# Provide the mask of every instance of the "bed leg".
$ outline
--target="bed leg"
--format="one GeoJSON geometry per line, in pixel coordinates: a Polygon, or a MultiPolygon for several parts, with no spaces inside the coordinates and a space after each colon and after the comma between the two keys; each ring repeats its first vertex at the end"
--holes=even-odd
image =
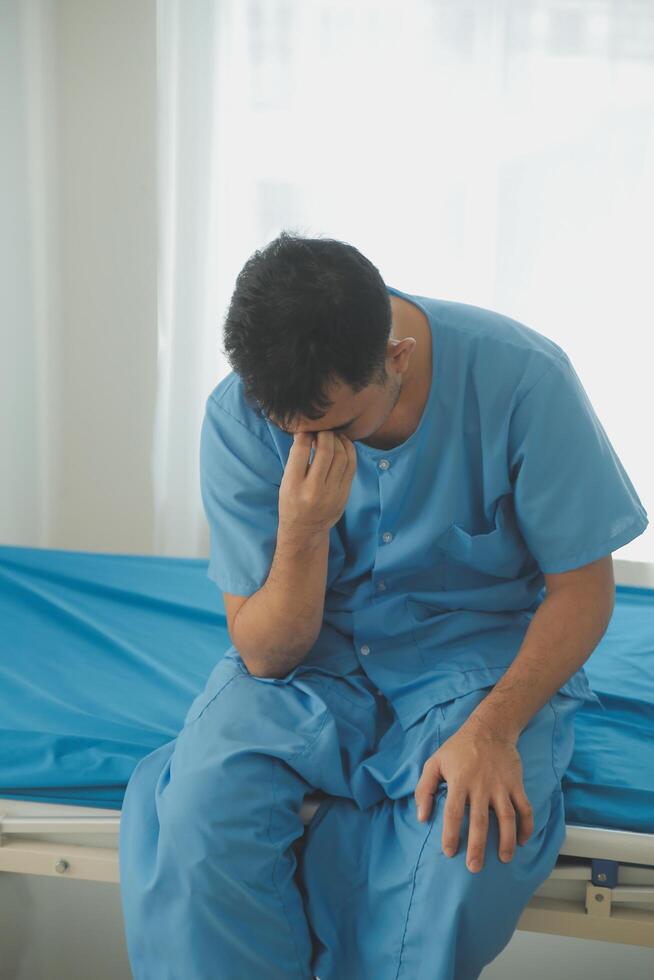
{"type": "Polygon", "coordinates": [[[593,859],[591,863],[591,881],[587,883],[586,894],[586,912],[590,915],[601,918],[607,918],[611,917],[612,895],[612,889],[618,885],[618,862],[609,860],[593,859]]]}

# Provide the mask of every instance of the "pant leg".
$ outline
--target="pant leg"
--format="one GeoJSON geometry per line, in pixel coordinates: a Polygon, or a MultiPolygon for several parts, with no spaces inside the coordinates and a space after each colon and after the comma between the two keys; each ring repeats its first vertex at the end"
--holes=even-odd
{"type": "Polygon", "coordinates": [[[315,788],[334,795],[348,795],[350,774],[373,749],[389,716],[375,690],[361,670],[344,677],[330,676],[314,668],[297,668],[283,679],[250,676],[239,657],[225,657],[216,666],[203,693],[195,701],[178,736],[140,761],[128,782],[121,815],[120,842],[121,893],[127,945],[134,980],[312,980],[312,940],[295,874],[297,861],[294,844],[305,831],[299,813],[304,797],[315,788]]]}
{"type": "Polygon", "coordinates": [[[301,863],[301,881],[316,945],[315,973],[324,980],[474,980],[507,944],[530,897],[552,871],[565,835],[565,819],[560,780],[570,760],[574,741],[573,718],[581,702],[557,694],[534,715],[518,740],[525,790],[534,810],[535,829],[525,846],[516,845],[514,859],[506,865],[498,858],[499,830],[496,816],[491,807],[483,869],[474,875],[466,867],[469,807],[465,809],[458,852],[450,859],[442,853],[443,813],[448,783],[441,782],[429,820],[422,824],[416,819],[413,793],[426,757],[459,728],[489,689],[484,689],[434,708],[405,734],[396,724],[381,739],[378,752],[363,762],[352,782],[373,801],[367,810],[346,799],[326,802],[320,821],[309,827],[301,863]],[[372,788],[376,780],[380,791],[376,797],[372,788]]]}

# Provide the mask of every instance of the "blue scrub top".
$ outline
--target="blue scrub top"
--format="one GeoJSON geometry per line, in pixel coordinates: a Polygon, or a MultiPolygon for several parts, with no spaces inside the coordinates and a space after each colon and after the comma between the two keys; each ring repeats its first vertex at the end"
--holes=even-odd
{"type": "MultiPolygon", "coordinates": [[[[546,594],[543,573],[563,572],[598,560],[640,535],[649,523],[647,514],[596,413],[567,354],[556,343],[510,317],[472,305],[409,294],[388,286],[388,292],[415,304],[426,316],[432,332],[432,384],[419,425],[406,441],[391,449],[375,449],[355,440],[357,468],[344,514],[331,530],[323,628],[303,662],[340,674],[357,662],[392,705],[405,731],[433,705],[495,683],[517,655],[531,617],[546,594]]],[[[249,596],[265,584],[274,554],[278,516],[278,492],[292,439],[246,399],[240,376],[231,371],[207,397],[200,442],[201,493],[210,531],[210,558],[207,574],[223,592],[249,596]]],[[[595,700],[582,667],[559,690],[585,700],[595,700]]]]}

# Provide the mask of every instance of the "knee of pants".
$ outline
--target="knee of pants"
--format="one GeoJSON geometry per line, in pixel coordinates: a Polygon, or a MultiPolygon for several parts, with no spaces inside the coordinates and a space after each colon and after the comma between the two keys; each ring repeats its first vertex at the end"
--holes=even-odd
{"type": "Polygon", "coordinates": [[[298,809],[311,784],[304,779],[305,769],[310,769],[311,749],[322,729],[329,722],[329,710],[321,694],[323,681],[315,681],[303,687],[262,683],[261,679],[238,671],[213,694],[208,683],[208,697],[196,700],[196,707],[177,737],[172,754],[156,785],[155,795],[159,822],[184,835],[189,835],[192,826],[205,826],[210,820],[216,829],[220,826],[261,826],[274,803],[278,809],[298,809]],[[299,762],[307,758],[306,767],[299,762]]]}
{"type": "Polygon", "coordinates": [[[421,971],[421,961],[441,962],[442,972],[431,974],[451,978],[476,978],[484,966],[497,956],[509,941],[525,908],[534,892],[549,875],[555,864],[565,832],[561,790],[553,792],[543,804],[539,825],[523,847],[517,845],[511,862],[501,862],[498,853],[499,826],[494,812],[489,814],[486,848],[481,871],[472,873],[466,866],[466,841],[469,824],[469,807],[462,822],[460,846],[452,858],[445,856],[441,849],[442,815],[435,820],[432,829],[419,855],[407,920],[402,956],[405,973],[426,980],[430,974],[421,971]]]}
{"type": "Polygon", "coordinates": [[[189,714],[177,741],[182,751],[188,746],[201,751],[199,765],[211,758],[214,763],[218,758],[249,752],[254,753],[261,752],[288,760],[307,751],[326,721],[328,709],[322,694],[334,678],[312,679],[311,683],[286,684],[276,678],[259,678],[246,672],[239,672],[214,693],[208,684],[206,697],[197,699],[196,711],[189,714]]]}

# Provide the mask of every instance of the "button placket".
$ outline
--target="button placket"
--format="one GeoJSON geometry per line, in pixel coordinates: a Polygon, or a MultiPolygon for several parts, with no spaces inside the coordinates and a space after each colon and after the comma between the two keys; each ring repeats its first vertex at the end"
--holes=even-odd
{"type": "MultiPolygon", "coordinates": [[[[389,469],[391,464],[390,460],[386,458],[382,458],[377,461],[377,465],[380,470],[385,471],[389,469]]],[[[382,535],[382,541],[386,544],[390,543],[393,539],[393,533],[389,531],[385,531],[382,535]]],[[[376,591],[379,592],[386,590],[387,586],[384,579],[380,579],[376,585],[376,591]]]]}
{"type": "MultiPolygon", "coordinates": [[[[388,470],[391,464],[389,460],[385,458],[381,458],[377,462],[378,469],[384,471],[388,470]]],[[[363,644],[359,647],[359,651],[362,656],[366,656],[370,654],[371,650],[369,644],[363,644]]],[[[386,544],[393,540],[393,533],[389,531],[385,531],[382,535],[382,541],[386,544]]],[[[384,591],[387,587],[386,582],[381,578],[376,584],[376,591],[384,591]]],[[[377,692],[381,694],[381,691],[377,692]]]]}

